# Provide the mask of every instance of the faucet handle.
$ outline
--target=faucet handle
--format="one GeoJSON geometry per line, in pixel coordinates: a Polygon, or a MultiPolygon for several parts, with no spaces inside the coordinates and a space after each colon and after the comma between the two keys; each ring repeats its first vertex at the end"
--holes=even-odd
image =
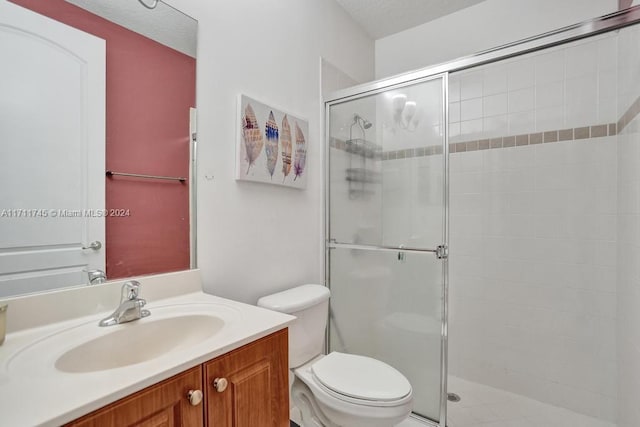
{"type": "Polygon", "coordinates": [[[124,283],[122,287],[121,294],[121,302],[127,300],[134,300],[138,298],[139,294],[140,282],[133,280],[124,283]]]}

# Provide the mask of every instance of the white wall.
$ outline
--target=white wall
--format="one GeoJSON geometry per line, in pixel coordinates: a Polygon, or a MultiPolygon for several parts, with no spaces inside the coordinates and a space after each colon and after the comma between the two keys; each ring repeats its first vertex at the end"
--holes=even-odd
{"type": "Polygon", "coordinates": [[[381,39],[376,41],[375,72],[377,79],[443,62],[576,23],[612,12],[617,10],[617,0],[535,0],[487,0],[476,5],[427,23],[381,39]]]}
{"type": "Polygon", "coordinates": [[[348,75],[343,71],[324,58],[321,58],[321,90],[323,98],[325,98],[331,93],[335,91],[357,85],[359,82],[348,75]]]}
{"type": "MultiPolygon", "coordinates": [[[[618,160],[618,277],[618,303],[617,346],[619,375],[618,390],[619,403],[618,422],[620,427],[634,427],[640,425],[640,338],[640,165],[640,117],[636,117],[619,135],[618,160]]],[[[640,93],[640,83],[638,79],[640,72],[640,53],[637,48],[640,41],[640,28],[636,27],[624,29],[620,32],[619,43],[619,108],[621,115],[637,100],[640,93]]]]}
{"type": "Polygon", "coordinates": [[[373,42],[333,0],[284,0],[276,2],[248,1],[205,2],[196,0],[171,0],[172,4],[199,20],[197,76],[198,136],[198,265],[202,272],[205,291],[253,304],[262,295],[303,283],[323,281],[323,212],[322,203],[320,57],[324,57],[359,82],[373,78],[373,42]],[[236,97],[240,92],[309,119],[310,138],[308,149],[308,187],[303,191],[280,187],[234,181],[234,169],[237,121],[236,114],[236,97]]]}

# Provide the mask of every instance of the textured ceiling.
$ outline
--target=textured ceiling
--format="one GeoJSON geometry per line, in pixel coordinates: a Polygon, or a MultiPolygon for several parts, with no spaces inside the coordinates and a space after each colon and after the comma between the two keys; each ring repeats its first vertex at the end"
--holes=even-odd
{"type": "MultiPolygon", "coordinates": [[[[137,0],[67,0],[67,1],[115,23],[188,55],[196,58],[197,32],[197,21],[160,1],[155,9],[150,10],[141,5],[137,0]]],[[[151,4],[153,0],[146,0],[146,4],[151,4]]]]}
{"type": "Polygon", "coordinates": [[[372,38],[377,39],[399,32],[484,1],[485,0],[336,0],[367,32],[372,38]]]}

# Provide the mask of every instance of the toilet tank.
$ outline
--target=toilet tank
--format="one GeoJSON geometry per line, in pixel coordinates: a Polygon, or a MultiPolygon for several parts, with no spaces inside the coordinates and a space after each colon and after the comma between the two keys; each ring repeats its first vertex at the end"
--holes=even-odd
{"type": "Polygon", "coordinates": [[[306,284],[277,293],[260,298],[257,305],[261,307],[292,315],[297,318],[289,327],[289,368],[296,368],[322,353],[328,314],[328,308],[330,292],[325,286],[314,284],[306,284]]]}

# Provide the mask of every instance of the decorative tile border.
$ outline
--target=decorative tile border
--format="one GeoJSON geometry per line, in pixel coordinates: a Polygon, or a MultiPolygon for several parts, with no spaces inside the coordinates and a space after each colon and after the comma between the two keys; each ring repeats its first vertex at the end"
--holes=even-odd
{"type": "Polygon", "coordinates": [[[617,123],[618,133],[621,133],[624,128],[636,118],[640,112],[640,97],[638,97],[621,117],[617,123]]]}
{"type": "Polygon", "coordinates": [[[411,149],[407,149],[392,151],[382,152],[382,160],[391,160],[407,158],[416,157],[420,157],[436,155],[441,155],[443,152],[443,147],[440,145],[434,146],[420,147],[411,149]]]}
{"type": "Polygon", "coordinates": [[[617,123],[606,124],[541,132],[485,139],[453,143],[450,144],[450,153],[455,153],[491,149],[515,147],[548,143],[580,140],[584,139],[597,138],[617,135],[617,123]]]}
{"type": "MultiPolygon", "coordinates": [[[[640,97],[638,97],[617,122],[597,125],[524,134],[459,142],[455,143],[450,143],[449,148],[450,153],[468,152],[482,150],[516,147],[549,143],[583,140],[618,135],[640,114],[640,97]]],[[[430,146],[382,152],[380,147],[368,142],[373,149],[373,155],[367,156],[380,160],[391,160],[436,155],[441,155],[443,151],[442,146],[430,146]]],[[[349,141],[345,141],[330,137],[330,147],[351,152],[349,141]]]]}
{"type": "MultiPolygon", "coordinates": [[[[583,140],[618,135],[618,124],[614,123],[607,124],[524,134],[475,140],[454,143],[450,143],[449,147],[450,153],[457,153],[491,149],[497,149],[559,142],[583,140]]],[[[443,151],[442,146],[438,145],[390,151],[375,151],[369,151],[366,156],[380,160],[392,160],[437,155],[441,155],[443,151]]],[[[331,147],[349,152],[357,153],[350,149],[349,141],[344,141],[331,137],[330,143],[331,147]]]]}

